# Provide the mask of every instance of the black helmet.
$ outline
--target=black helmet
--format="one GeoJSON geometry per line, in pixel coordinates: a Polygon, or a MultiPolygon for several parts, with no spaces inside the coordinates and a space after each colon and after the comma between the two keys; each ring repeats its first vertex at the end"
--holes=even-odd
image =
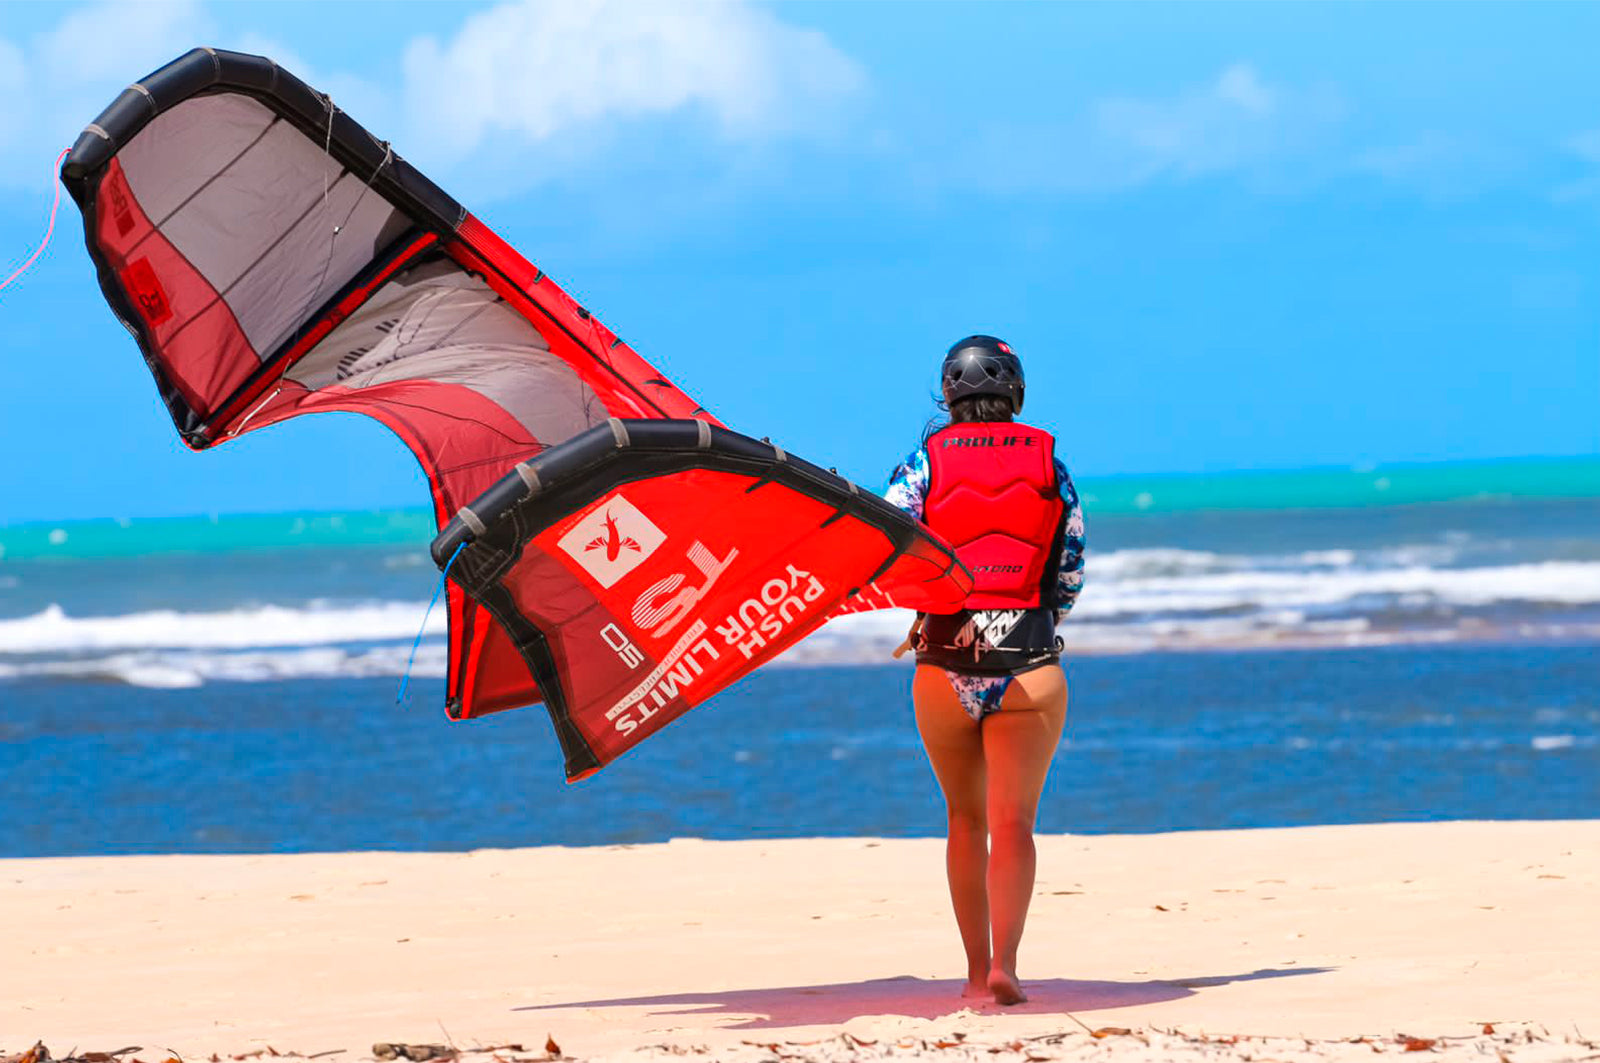
{"type": "Polygon", "coordinates": [[[1021,362],[1007,343],[989,335],[971,335],[959,341],[951,347],[943,362],[941,377],[943,396],[947,404],[969,397],[983,395],[1003,396],[1010,400],[1013,414],[1020,413],[1024,401],[1025,382],[1021,362]]]}

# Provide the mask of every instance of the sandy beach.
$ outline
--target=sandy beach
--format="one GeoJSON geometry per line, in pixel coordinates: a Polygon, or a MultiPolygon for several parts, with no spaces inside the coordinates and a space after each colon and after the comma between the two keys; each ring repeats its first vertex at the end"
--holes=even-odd
{"type": "Polygon", "coordinates": [[[378,1041],[498,1049],[502,1060],[545,1058],[548,1037],[568,1056],[700,1054],[753,1060],[941,1053],[940,1058],[1053,1058],[1098,1051],[1151,1059],[1192,1053],[1256,1058],[1341,1057],[1421,1049],[1521,1059],[1594,1058],[1600,1027],[1600,821],[1413,824],[1040,839],[1040,877],[1020,970],[1033,1001],[1008,1010],[958,999],[960,955],[942,880],[941,840],[813,839],[482,851],[454,854],[362,853],[295,855],[99,857],[0,861],[0,1057],[43,1043],[59,1058],[140,1046],[123,1060],[294,1054],[369,1059],[378,1041]]]}

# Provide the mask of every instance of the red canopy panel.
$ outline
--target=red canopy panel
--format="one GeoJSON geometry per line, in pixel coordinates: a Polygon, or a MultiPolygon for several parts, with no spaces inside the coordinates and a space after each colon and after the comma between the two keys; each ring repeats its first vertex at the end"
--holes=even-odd
{"type": "MultiPolygon", "coordinates": [[[[137,340],[182,438],[196,450],[303,413],[341,411],[367,414],[389,427],[413,450],[428,476],[441,528],[516,468],[616,418],[715,420],[462,207],[322,96],[266,58],[198,48],[127,89],[81,136],[62,165],[62,178],[84,214],[86,237],[107,300],[137,340]]],[[[540,700],[558,681],[538,671],[515,624],[485,611],[477,586],[450,592],[448,701],[454,716],[467,717],[540,700]]],[[[674,485],[689,514],[710,481],[674,485]]],[[[557,675],[581,673],[583,654],[563,653],[557,675]]],[[[896,559],[911,548],[914,534],[895,548],[896,559]]],[[[537,580],[513,589],[525,601],[537,580]]]]}
{"type": "MultiPolygon", "coordinates": [[[[972,584],[951,551],[906,514],[836,475],[759,441],[694,420],[613,420],[518,466],[449,523],[433,544],[433,555],[459,585],[491,610],[537,678],[564,749],[569,780],[587,775],[812,632],[840,609],[895,606],[948,612],[958,608],[972,584]]],[[[483,710],[461,704],[452,710],[467,716],[483,710]]]]}

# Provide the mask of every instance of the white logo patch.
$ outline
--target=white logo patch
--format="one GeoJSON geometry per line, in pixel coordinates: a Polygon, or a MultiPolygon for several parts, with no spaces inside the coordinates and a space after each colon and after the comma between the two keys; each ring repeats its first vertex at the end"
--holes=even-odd
{"type": "Polygon", "coordinates": [[[558,546],[572,557],[604,588],[608,589],[648,558],[665,541],[666,535],[624,497],[618,494],[605,501],[559,539],[558,546]]]}
{"type": "Polygon", "coordinates": [[[976,644],[982,649],[997,649],[1025,615],[1025,610],[1017,609],[1003,610],[972,610],[969,618],[957,634],[954,641],[956,646],[965,647],[976,644]]]}

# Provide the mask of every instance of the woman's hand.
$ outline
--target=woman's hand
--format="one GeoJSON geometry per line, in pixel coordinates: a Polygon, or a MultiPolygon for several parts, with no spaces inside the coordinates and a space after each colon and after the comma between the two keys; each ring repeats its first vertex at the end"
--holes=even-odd
{"type": "Polygon", "coordinates": [[[892,653],[893,658],[897,660],[912,648],[915,641],[920,632],[924,619],[923,615],[919,613],[908,632],[905,639],[892,653]]]}

